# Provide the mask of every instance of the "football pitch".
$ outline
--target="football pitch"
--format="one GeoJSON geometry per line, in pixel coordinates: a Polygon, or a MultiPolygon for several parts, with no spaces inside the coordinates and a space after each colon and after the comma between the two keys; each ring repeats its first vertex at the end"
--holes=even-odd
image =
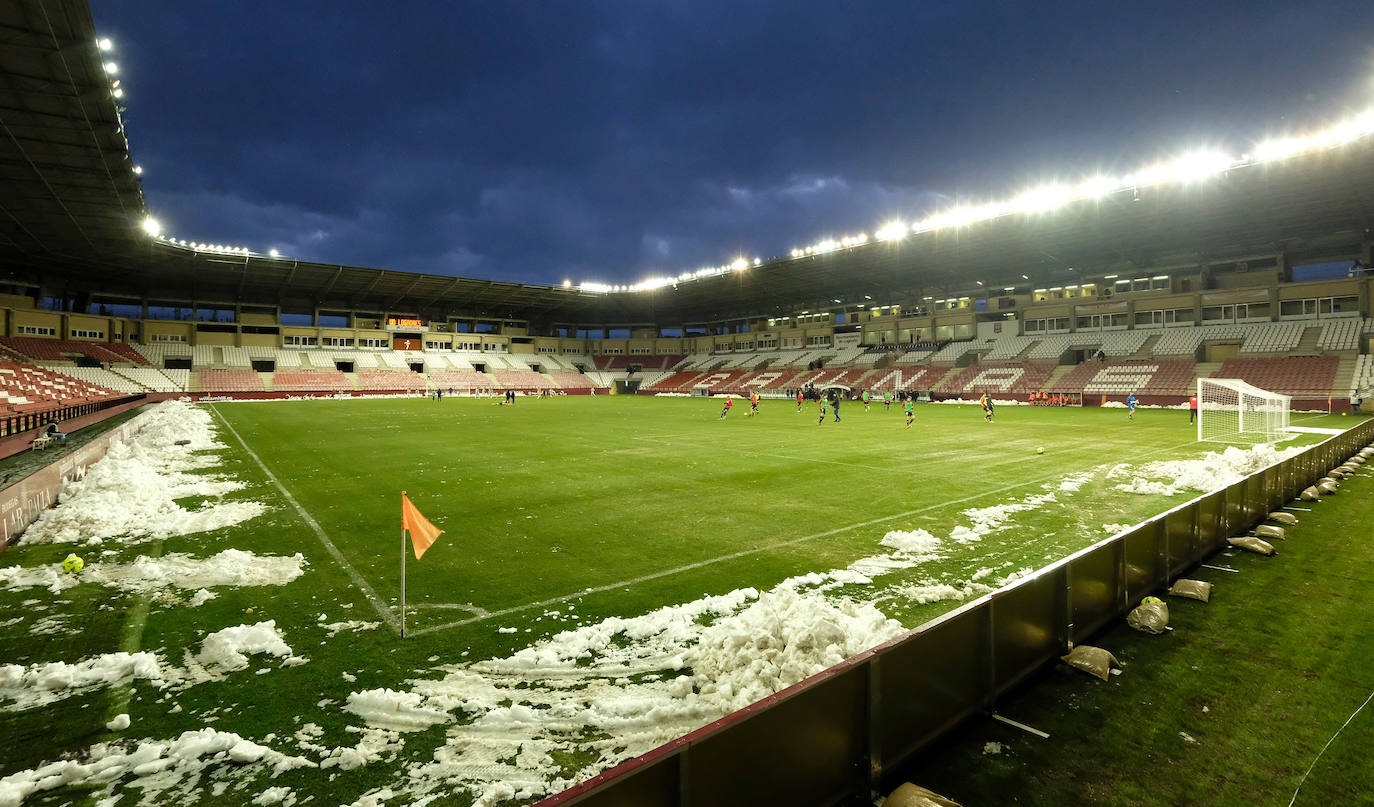
{"type": "MultiPolygon", "coordinates": [[[[684,630],[678,644],[707,640],[691,633],[771,591],[806,587],[912,627],[998,585],[1200,493],[1177,483],[1199,469],[1184,466],[1221,446],[1197,443],[1186,411],[1066,408],[1003,407],[991,424],[971,405],[918,405],[909,430],[899,406],[847,404],[819,424],[816,405],[766,400],[756,418],[740,403],[722,420],[719,400],[609,397],[521,399],[512,407],[481,399],[375,399],[205,404],[223,445],[208,470],[247,483],[224,499],[261,502],[267,511],[228,528],[85,548],[89,570],[182,553],[201,558],[231,547],[265,556],[303,555],[306,571],[285,585],[225,586],[200,603],[177,591],[122,592],[83,583],[58,593],[0,589],[6,612],[32,616],[0,622],[9,664],[76,663],[97,654],[148,651],[187,667],[207,633],[270,619],[303,663],[283,666],[255,655],[245,668],[184,687],[133,683],[85,690],[35,709],[0,708],[0,735],[13,741],[0,778],[124,737],[169,738],[210,727],[311,762],[279,773],[247,767],[133,782],[150,803],[250,804],[276,786],[330,805],[395,789],[395,804],[444,793],[436,803],[516,803],[532,799],[719,716],[706,709],[668,714],[653,733],[621,736],[591,716],[598,702],[652,710],[685,669],[668,636],[684,630]],[[401,490],[444,534],[422,559],[407,561],[408,637],[400,639],[401,490]],[[552,727],[535,736],[511,728],[542,716],[552,727]],[[125,712],[135,725],[118,737],[104,723],[125,712]]],[[[57,564],[71,546],[21,543],[5,553],[0,566],[57,564]]],[[[84,793],[92,805],[112,792],[107,784],[89,784],[30,795],[28,804],[66,804],[84,793]]],[[[1295,414],[1296,425],[1340,428],[1350,418],[1295,414]]],[[[1323,435],[1302,434],[1284,445],[1318,442],[1323,435]]]]}

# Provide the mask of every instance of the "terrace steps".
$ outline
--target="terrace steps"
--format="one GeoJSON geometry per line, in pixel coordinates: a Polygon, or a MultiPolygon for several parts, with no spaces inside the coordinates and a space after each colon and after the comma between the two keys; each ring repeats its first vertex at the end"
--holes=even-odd
{"type": "Polygon", "coordinates": [[[1039,391],[1045,392],[1054,390],[1056,385],[1062,377],[1075,369],[1078,365],[1059,365],[1051,374],[1039,391]]]}
{"type": "Polygon", "coordinates": [[[1154,359],[1154,346],[1161,338],[1161,334],[1155,334],[1148,337],[1138,350],[1128,356],[1122,358],[1129,360],[1147,360],[1154,359]]]}
{"type": "Polygon", "coordinates": [[[1316,355],[1322,352],[1319,346],[1319,340],[1324,329],[1323,325],[1306,327],[1300,340],[1297,345],[1293,350],[1287,352],[1295,355],[1316,355]]]}
{"type": "Polygon", "coordinates": [[[1333,395],[1341,395],[1355,386],[1354,378],[1359,355],[1352,353],[1342,353],[1340,356],[1332,387],[1333,395]]]}

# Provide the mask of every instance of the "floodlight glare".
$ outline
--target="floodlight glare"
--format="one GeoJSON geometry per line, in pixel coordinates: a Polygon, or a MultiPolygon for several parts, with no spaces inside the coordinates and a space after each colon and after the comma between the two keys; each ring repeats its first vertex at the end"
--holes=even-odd
{"type": "Polygon", "coordinates": [[[101,51],[107,52],[112,50],[112,42],[109,38],[105,38],[98,41],[98,46],[101,51]]]}
{"type": "Polygon", "coordinates": [[[730,268],[735,271],[741,271],[747,269],[749,265],[748,261],[741,256],[731,263],[730,268]]]}
{"type": "MultiPolygon", "coordinates": [[[[276,258],[280,257],[280,252],[274,248],[269,250],[269,257],[276,258]]],[[[565,281],[565,285],[570,285],[570,281],[565,281]]]]}
{"type": "Polygon", "coordinates": [[[158,236],[161,232],[161,225],[157,220],[151,217],[144,218],[142,225],[143,229],[151,236],[158,236]]]}
{"type": "Polygon", "coordinates": [[[113,62],[106,62],[103,66],[108,75],[115,75],[118,71],[118,65],[113,62]]]}
{"type": "Polygon", "coordinates": [[[113,97],[118,98],[122,98],[124,94],[123,89],[117,87],[112,90],[113,97]]]}
{"type": "Polygon", "coordinates": [[[900,221],[890,221],[885,224],[875,232],[875,237],[881,241],[894,240],[904,237],[908,232],[908,228],[906,224],[900,221]]]}
{"type": "Polygon", "coordinates": [[[132,169],[136,175],[142,175],[143,171],[142,167],[138,165],[134,165],[132,169]]]}

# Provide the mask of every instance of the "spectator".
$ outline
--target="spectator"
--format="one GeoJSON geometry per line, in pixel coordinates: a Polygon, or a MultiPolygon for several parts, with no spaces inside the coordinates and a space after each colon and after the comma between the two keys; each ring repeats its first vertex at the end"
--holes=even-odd
{"type": "Polygon", "coordinates": [[[58,423],[55,419],[46,424],[45,435],[59,443],[64,443],[68,436],[59,430],[58,423]]]}

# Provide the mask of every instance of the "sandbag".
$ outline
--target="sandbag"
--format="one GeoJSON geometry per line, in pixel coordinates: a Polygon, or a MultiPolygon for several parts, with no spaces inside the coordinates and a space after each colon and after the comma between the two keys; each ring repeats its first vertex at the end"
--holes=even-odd
{"type": "Polygon", "coordinates": [[[1334,481],[1328,482],[1323,481],[1317,485],[1318,492],[1322,495],[1332,495],[1336,494],[1338,487],[1334,481]]]}
{"type": "Polygon", "coordinates": [[[1344,479],[1345,473],[1338,468],[1329,471],[1327,477],[1338,481],[1344,479]]]}
{"type": "Polygon", "coordinates": [[[1269,525],[1261,525],[1255,528],[1255,536],[1262,539],[1271,540],[1275,539],[1282,540],[1286,540],[1286,534],[1284,529],[1280,527],[1269,525]]]}
{"type": "Polygon", "coordinates": [[[1290,526],[1297,525],[1300,521],[1291,513],[1276,511],[1268,514],[1267,520],[1290,526]]]}
{"type": "Polygon", "coordinates": [[[1112,654],[1104,649],[1085,645],[1077,645],[1066,655],[1060,659],[1070,666],[1095,676],[1105,681],[1109,680],[1111,668],[1121,666],[1112,654]]]}
{"type": "Polygon", "coordinates": [[[1314,501],[1319,499],[1321,494],[1316,486],[1310,486],[1302,491],[1299,498],[1303,501],[1314,501]]]}
{"type": "Polygon", "coordinates": [[[1358,454],[1353,456],[1348,459],[1348,464],[1357,465],[1362,465],[1366,463],[1366,458],[1358,454]]]}
{"type": "Polygon", "coordinates": [[[1358,470],[1358,464],[1351,462],[1347,462],[1338,467],[1338,470],[1340,470],[1347,475],[1352,474],[1358,470]]]}
{"type": "Polygon", "coordinates": [[[1145,597],[1141,604],[1134,609],[1128,614],[1127,621],[1128,626],[1138,631],[1153,634],[1161,634],[1166,631],[1169,621],[1168,605],[1156,597],[1145,597]]]}
{"type": "Polygon", "coordinates": [[[1188,579],[1179,579],[1167,590],[1169,595],[1189,598],[1208,603],[1213,583],[1188,579]]]}
{"type": "Polygon", "coordinates": [[[1337,480],[1332,477],[1328,475],[1329,476],[1325,476],[1318,480],[1317,484],[1319,488],[1323,484],[1339,485],[1338,484],[1337,480]]]}
{"type": "Polygon", "coordinates": [[[909,783],[904,783],[894,790],[883,803],[883,807],[962,807],[958,803],[943,797],[925,788],[909,783]]]}
{"type": "Polygon", "coordinates": [[[1233,546],[1248,551],[1268,556],[1276,555],[1276,551],[1272,545],[1261,539],[1251,536],[1238,536],[1240,537],[1229,538],[1228,543],[1233,546]]]}

